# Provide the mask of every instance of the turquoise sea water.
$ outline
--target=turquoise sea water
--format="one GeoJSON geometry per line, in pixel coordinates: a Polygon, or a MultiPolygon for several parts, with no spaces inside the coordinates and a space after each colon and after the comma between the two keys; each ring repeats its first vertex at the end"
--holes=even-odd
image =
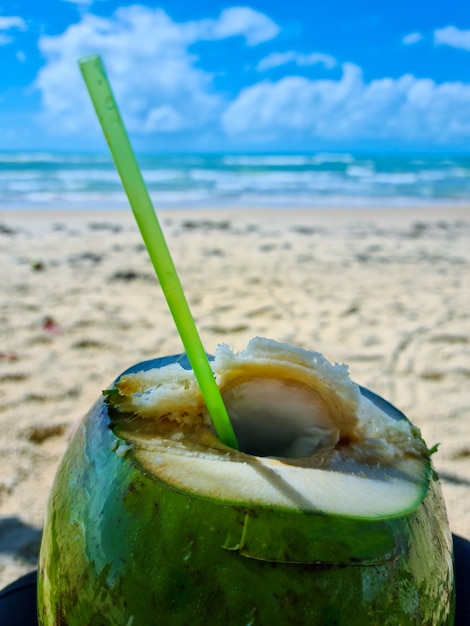
{"type": "MultiPolygon", "coordinates": [[[[231,155],[227,154],[141,155],[138,160],[155,207],[182,208],[211,207],[340,207],[429,206],[468,205],[470,200],[470,156],[397,156],[319,153],[311,154],[231,155]]],[[[0,209],[25,208],[126,208],[127,202],[110,157],[105,154],[44,153],[0,153],[0,209]]]]}

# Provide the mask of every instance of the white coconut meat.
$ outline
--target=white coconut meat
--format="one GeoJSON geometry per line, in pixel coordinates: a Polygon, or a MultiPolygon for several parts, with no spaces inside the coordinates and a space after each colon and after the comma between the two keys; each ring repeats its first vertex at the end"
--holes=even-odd
{"type": "Polygon", "coordinates": [[[253,503],[363,517],[392,517],[417,508],[426,492],[430,465],[427,449],[418,432],[406,419],[398,420],[383,411],[361,394],[359,387],[349,378],[347,365],[331,364],[320,354],[262,338],[254,338],[243,352],[235,354],[226,345],[218,346],[212,366],[240,446],[240,452],[227,447],[217,439],[193,372],[176,364],[122,376],[110,401],[120,411],[114,430],[132,447],[131,453],[147,470],[175,488],[207,497],[238,503],[253,503]]]}

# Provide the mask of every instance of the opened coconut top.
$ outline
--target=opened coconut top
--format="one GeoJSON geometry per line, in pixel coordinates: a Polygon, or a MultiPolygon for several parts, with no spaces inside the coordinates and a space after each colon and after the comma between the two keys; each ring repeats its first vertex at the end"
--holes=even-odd
{"type": "Polygon", "coordinates": [[[349,511],[365,509],[355,506],[350,491],[357,492],[358,486],[350,484],[351,479],[368,478],[360,487],[368,492],[372,501],[371,510],[377,511],[377,501],[383,500],[383,514],[398,504],[411,507],[423,490],[423,480],[429,470],[429,454],[418,430],[408,420],[389,415],[362,393],[358,385],[350,379],[347,366],[329,363],[321,354],[258,337],[251,340],[245,350],[235,354],[227,345],[220,345],[211,364],[240,446],[240,452],[227,447],[217,438],[193,372],[176,363],[159,368],[123,375],[107,393],[108,403],[119,411],[112,413],[114,431],[126,442],[124,450],[132,449],[137,459],[151,472],[174,486],[187,489],[189,483],[195,492],[219,497],[224,493],[230,500],[241,501],[267,498],[282,505],[302,507],[311,499],[320,498],[324,508],[331,486],[325,479],[327,473],[335,473],[336,486],[340,485],[342,506],[336,496],[325,506],[343,511],[345,502],[349,511]],[[295,487],[290,496],[277,488],[269,477],[259,474],[260,464],[279,474],[295,487]],[[407,497],[402,490],[406,482],[410,487],[407,497]],[[292,502],[293,492],[301,495],[300,500],[292,502]],[[374,480],[378,491],[374,496],[374,480]],[[389,490],[382,488],[385,481],[389,490]]]}
{"type": "MultiPolygon", "coordinates": [[[[368,449],[382,462],[406,455],[421,456],[424,446],[417,429],[406,420],[398,421],[385,413],[361,394],[359,386],[350,379],[347,365],[330,364],[321,354],[267,339],[256,337],[250,341],[246,349],[236,354],[225,344],[218,346],[212,368],[243,452],[260,456],[276,456],[292,459],[306,458],[318,452],[360,443],[362,458],[368,449]]],[[[187,435],[211,428],[211,421],[193,372],[176,363],[162,367],[125,375],[120,378],[114,388],[118,393],[109,394],[110,403],[120,411],[138,420],[137,427],[143,430],[153,430],[165,437],[183,432],[187,435]]]]}

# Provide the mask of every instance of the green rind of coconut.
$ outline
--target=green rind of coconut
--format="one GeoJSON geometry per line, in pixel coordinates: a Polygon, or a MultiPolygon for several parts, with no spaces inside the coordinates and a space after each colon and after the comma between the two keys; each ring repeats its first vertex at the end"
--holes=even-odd
{"type": "Polygon", "coordinates": [[[451,538],[437,478],[431,473],[428,491],[416,510],[398,518],[375,521],[281,510],[266,506],[249,507],[214,501],[175,490],[144,471],[124,442],[111,429],[107,406],[99,400],[78,429],[61,464],[51,494],[41,549],[38,594],[39,625],[102,625],[206,625],[214,622],[229,625],[315,625],[449,625],[453,623],[454,601],[451,538]]]}

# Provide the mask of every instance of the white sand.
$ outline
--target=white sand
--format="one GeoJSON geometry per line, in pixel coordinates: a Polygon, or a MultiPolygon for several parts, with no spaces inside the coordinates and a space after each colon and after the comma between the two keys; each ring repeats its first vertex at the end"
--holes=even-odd
{"type": "MultiPolygon", "coordinates": [[[[428,444],[442,443],[433,461],[440,472],[452,530],[470,539],[470,244],[470,211],[461,209],[420,210],[160,211],[160,218],[206,349],[212,352],[221,341],[241,350],[253,335],[261,335],[323,352],[329,360],[349,363],[353,379],[395,403],[421,430],[428,444]]],[[[47,497],[71,427],[87,410],[100,393],[124,368],[141,360],[182,351],[181,344],[130,212],[40,212],[4,211],[0,213],[0,400],[0,587],[35,566],[47,497]]]]}

